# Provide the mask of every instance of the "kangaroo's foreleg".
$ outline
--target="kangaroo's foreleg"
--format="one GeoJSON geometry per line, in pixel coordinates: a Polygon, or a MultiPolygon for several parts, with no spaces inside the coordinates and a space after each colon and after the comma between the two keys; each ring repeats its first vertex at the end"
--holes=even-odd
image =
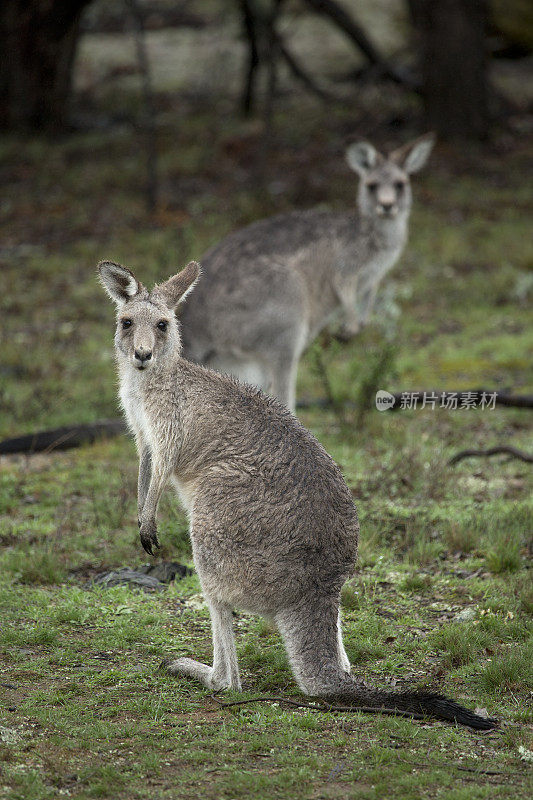
{"type": "Polygon", "coordinates": [[[151,459],[151,472],[148,490],[145,497],[141,514],[139,520],[140,536],[142,545],[146,552],[153,556],[153,547],[159,547],[157,535],[157,530],[156,517],[158,504],[162,493],[170,474],[170,469],[166,464],[159,460],[155,462],[151,459]]]}
{"type": "Polygon", "coordinates": [[[141,517],[151,480],[152,468],[152,462],[150,449],[147,445],[143,445],[140,455],[138,481],[138,519],[140,524],[141,517]]]}

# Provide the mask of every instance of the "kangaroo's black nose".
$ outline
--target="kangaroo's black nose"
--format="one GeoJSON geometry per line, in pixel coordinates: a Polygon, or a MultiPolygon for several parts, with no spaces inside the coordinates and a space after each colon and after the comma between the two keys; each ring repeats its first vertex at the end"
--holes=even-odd
{"type": "Polygon", "coordinates": [[[136,359],[137,359],[142,363],[151,359],[152,357],[152,352],[150,351],[141,351],[135,350],[134,354],[136,359]]]}

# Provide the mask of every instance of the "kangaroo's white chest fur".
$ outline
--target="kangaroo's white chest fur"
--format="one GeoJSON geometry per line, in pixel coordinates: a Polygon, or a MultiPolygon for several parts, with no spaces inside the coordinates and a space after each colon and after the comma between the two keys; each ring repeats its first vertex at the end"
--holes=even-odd
{"type": "Polygon", "coordinates": [[[150,427],[145,408],[143,397],[139,380],[140,376],[133,374],[132,370],[127,368],[122,370],[119,393],[121,404],[124,410],[129,425],[135,435],[143,434],[145,438],[151,438],[149,433],[150,427]]]}
{"type": "MultiPolygon", "coordinates": [[[[128,423],[136,438],[138,443],[142,442],[148,445],[152,453],[160,457],[172,458],[164,451],[169,450],[175,450],[176,442],[172,426],[164,424],[165,415],[161,407],[161,413],[155,420],[153,413],[150,413],[150,398],[153,406],[153,399],[141,382],[146,380],[147,376],[138,374],[127,368],[121,374],[120,393],[121,403],[124,409],[128,423]]],[[[192,508],[196,484],[194,480],[187,480],[176,472],[171,475],[171,481],[186,511],[190,514],[192,508]]]]}
{"type": "Polygon", "coordinates": [[[371,284],[380,281],[394,265],[400,257],[402,253],[404,242],[390,249],[379,251],[373,254],[359,272],[361,283],[367,283],[371,284]]]}

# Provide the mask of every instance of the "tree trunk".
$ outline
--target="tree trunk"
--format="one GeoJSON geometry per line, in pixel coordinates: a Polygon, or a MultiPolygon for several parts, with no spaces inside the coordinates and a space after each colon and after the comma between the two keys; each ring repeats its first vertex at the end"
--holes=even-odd
{"type": "Polygon", "coordinates": [[[408,0],[413,21],[420,37],[420,63],[423,80],[423,91],[427,123],[443,139],[485,139],[488,133],[487,77],[486,64],[485,37],[488,13],[486,0],[408,0]]]}
{"type": "Polygon", "coordinates": [[[242,98],[242,108],[245,116],[249,116],[254,109],[257,71],[259,64],[259,56],[257,23],[250,0],[238,0],[240,9],[243,29],[248,48],[245,82],[242,98]]]}
{"type": "Polygon", "coordinates": [[[73,63],[79,34],[79,20],[83,9],[92,0],[3,0],[0,4],[0,48],[2,55],[0,62],[0,129],[30,129],[57,128],[64,124],[68,97],[70,92],[73,63]]]}

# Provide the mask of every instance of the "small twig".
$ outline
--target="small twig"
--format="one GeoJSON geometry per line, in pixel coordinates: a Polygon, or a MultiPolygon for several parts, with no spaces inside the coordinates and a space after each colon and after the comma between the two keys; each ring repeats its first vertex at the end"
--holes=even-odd
{"type": "Polygon", "coordinates": [[[460,451],[451,458],[448,462],[449,465],[454,465],[464,459],[472,457],[489,457],[498,454],[507,454],[513,457],[521,460],[527,463],[533,463],[533,455],[527,453],[511,446],[502,445],[493,447],[486,450],[471,449],[467,449],[460,451]]]}
{"type": "Polygon", "coordinates": [[[419,720],[427,720],[426,716],[418,713],[383,707],[353,706],[337,706],[326,703],[320,703],[320,705],[313,705],[306,703],[294,701],[285,698],[277,697],[259,697],[246,700],[227,702],[222,701],[212,694],[210,697],[223,709],[237,706],[241,706],[258,702],[273,702],[282,703],[293,707],[325,712],[356,712],[397,716],[419,720]]]}
{"type": "Polygon", "coordinates": [[[313,352],[315,363],[315,368],[321,381],[327,397],[325,403],[336,411],[339,411],[339,405],[332,388],[328,373],[322,357],[322,351],[317,346],[313,352]]]}
{"type": "Polygon", "coordinates": [[[348,762],[345,760],[338,763],[331,769],[330,773],[326,776],[326,781],[330,781],[337,777],[344,771],[346,767],[348,762]]]}
{"type": "Polygon", "coordinates": [[[498,771],[477,769],[475,768],[470,768],[458,765],[453,765],[456,770],[465,771],[477,774],[482,774],[492,776],[500,775],[505,776],[512,775],[516,773],[498,771]]]}
{"type": "Polygon", "coordinates": [[[340,428],[343,431],[348,431],[350,427],[350,421],[346,411],[349,405],[337,399],[330,380],[329,373],[323,358],[323,348],[318,343],[311,351],[314,362],[315,371],[321,381],[327,397],[323,407],[330,407],[334,413],[340,428]]]}
{"type": "Polygon", "coordinates": [[[416,768],[437,768],[442,767],[448,769],[450,766],[455,769],[462,771],[480,775],[495,776],[503,776],[507,778],[512,777],[521,777],[520,773],[507,771],[507,772],[502,771],[486,770],[476,768],[472,768],[450,763],[448,762],[440,764],[433,761],[422,762],[410,761],[406,759],[398,758],[397,760],[400,762],[416,768]]]}

